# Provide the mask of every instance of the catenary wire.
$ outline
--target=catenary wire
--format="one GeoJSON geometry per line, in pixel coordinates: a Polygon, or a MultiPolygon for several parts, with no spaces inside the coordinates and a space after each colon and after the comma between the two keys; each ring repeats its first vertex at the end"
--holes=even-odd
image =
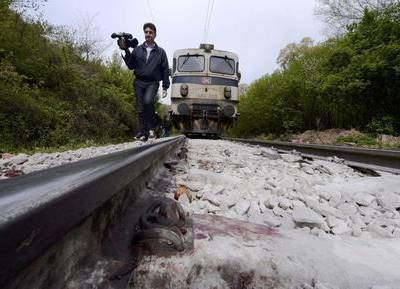
{"type": "Polygon", "coordinates": [[[205,43],[207,41],[208,33],[209,33],[210,27],[213,11],[214,4],[214,0],[211,0],[211,6],[209,15],[208,19],[207,28],[206,32],[207,31],[205,39],[205,43]]]}
{"type": "Polygon", "coordinates": [[[205,43],[207,40],[209,30],[212,14],[214,4],[214,0],[209,0],[208,3],[206,17],[204,27],[204,35],[203,42],[205,43]]]}
{"type": "Polygon", "coordinates": [[[155,21],[155,17],[150,3],[150,0],[146,0],[146,1],[150,15],[151,21],[153,22],[155,21]]]}

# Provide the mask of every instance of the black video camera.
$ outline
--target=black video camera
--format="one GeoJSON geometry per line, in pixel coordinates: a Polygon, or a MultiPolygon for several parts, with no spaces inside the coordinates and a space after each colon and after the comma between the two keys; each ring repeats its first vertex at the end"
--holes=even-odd
{"type": "Polygon", "coordinates": [[[113,33],[111,36],[112,39],[118,38],[118,43],[122,42],[126,43],[128,49],[129,47],[133,48],[137,47],[138,43],[138,40],[135,38],[133,38],[132,34],[123,32],[121,33],[113,33]]]}

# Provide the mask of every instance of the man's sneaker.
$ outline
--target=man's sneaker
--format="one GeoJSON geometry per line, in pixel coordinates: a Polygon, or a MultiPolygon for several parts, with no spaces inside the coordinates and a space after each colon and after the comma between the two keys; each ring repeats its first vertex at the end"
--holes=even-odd
{"type": "Polygon", "coordinates": [[[136,134],[135,139],[138,140],[143,141],[147,141],[148,137],[147,135],[141,132],[140,132],[136,134]]]}
{"type": "Polygon", "coordinates": [[[154,130],[150,130],[149,133],[149,138],[152,139],[156,138],[155,131],[154,130]]]}
{"type": "Polygon", "coordinates": [[[139,140],[141,136],[142,136],[144,135],[140,132],[139,132],[135,135],[134,139],[139,140]]]}
{"type": "Polygon", "coordinates": [[[141,136],[140,136],[139,140],[145,142],[148,140],[148,136],[147,135],[143,135],[141,136]]]}

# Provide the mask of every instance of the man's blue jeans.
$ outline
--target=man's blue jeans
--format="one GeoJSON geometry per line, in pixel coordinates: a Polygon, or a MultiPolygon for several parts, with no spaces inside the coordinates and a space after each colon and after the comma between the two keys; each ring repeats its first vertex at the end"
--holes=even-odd
{"type": "Polygon", "coordinates": [[[138,115],[139,125],[139,129],[142,134],[147,135],[149,134],[149,130],[153,130],[156,128],[155,119],[154,114],[155,116],[155,106],[154,108],[157,93],[159,86],[159,82],[147,82],[136,79],[134,85],[136,96],[138,115]]]}

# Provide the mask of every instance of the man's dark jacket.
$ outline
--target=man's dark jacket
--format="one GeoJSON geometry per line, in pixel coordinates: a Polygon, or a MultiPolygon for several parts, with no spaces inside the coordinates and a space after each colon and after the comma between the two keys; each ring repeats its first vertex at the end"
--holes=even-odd
{"type": "Polygon", "coordinates": [[[164,50],[156,44],[154,48],[151,50],[149,58],[146,63],[147,52],[144,43],[135,48],[132,52],[126,51],[126,55],[124,58],[124,60],[129,69],[133,69],[135,74],[136,79],[147,82],[154,82],[163,81],[163,89],[168,89],[170,85],[169,76],[169,68],[167,56],[164,50]]]}

